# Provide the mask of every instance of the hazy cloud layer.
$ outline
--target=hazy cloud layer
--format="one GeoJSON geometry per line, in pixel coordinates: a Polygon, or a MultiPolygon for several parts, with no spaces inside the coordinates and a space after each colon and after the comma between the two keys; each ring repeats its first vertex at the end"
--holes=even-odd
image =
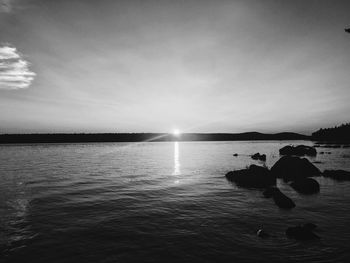
{"type": "Polygon", "coordinates": [[[271,132],[290,131],[310,133],[321,127],[330,127],[349,121],[350,104],[349,79],[350,57],[350,35],[343,30],[349,26],[350,0],[302,0],[286,1],[266,0],[262,1],[232,0],[190,0],[186,1],[160,0],[14,0],[8,1],[0,0],[0,42],[2,61],[2,90],[12,88],[27,87],[35,76],[35,88],[24,89],[19,92],[0,92],[0,113],[1,132],[164,132],[177,128],[183,131],[204,132],[235,132],[252,131],[271,132]],[[27,60],[34,65],[29,67],[38,75],[22,73],[28,71],[28,62],[21,62],[27,60]],[[14,47],[27,56],[23,58],[14,47]]]}
{"type": "Polygon", "coordinates": [[[25,60],[23,58],[18,52],[16,48],[9,46],[5,45],[0,47],[0,89],[17,89],[28,88],[32,82],[36,74],[29,70],[29,63],[25,60]]]}

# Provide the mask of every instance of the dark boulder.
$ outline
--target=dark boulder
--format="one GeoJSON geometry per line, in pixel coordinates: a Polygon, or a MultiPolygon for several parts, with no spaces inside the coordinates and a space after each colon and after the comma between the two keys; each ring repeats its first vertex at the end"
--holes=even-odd
{"type": "Polygon", "coordinates": [[[317,152],[315,148],[314,147],[302,145],[294,146],[288,145],[290,146],[286,146],[280,149],[279,152],[281,155],[285,155],[292,156],[290,155],[301,156],[307,155],[310,156],[316,156],[317,154],[317,152]]]}
{"type": "Polygon", "coordinates": [[[237,157],[239,155],[236,153],[232,155],[235,157],[237,157]]]}
{"type": "Polygon", "coordinates": [[[322,147],[327,148],[341,148],[341,145],[325,145],[322,147]]]}
{"type": "Polygon", "coordinates": [[[294,181],[308,177],[319,176],[321,173],[319,169],[315,166],[308,160],[306,158],[302,158],[290,156],[283,156],[273,165],[271,169],[271,173],[278,178],[282,178],[286,181],[294,181]]]}
{"type": "Polygon", "coordinates": [[[267,188],[263,193],[263,195],[267,198],[268,198],[272,197],[276,205],[281,208],[286,209],[290,209],[295,207],[296,206],[294,202],[288,197],[279,190],[278,188],[274,187],[269,187],[271,188],[267,188]]]}
{"type": "Polygon", "coordinates": [[[302,226],[288,227],[286,231],[286,235],[291,238],[293,238],[297,240],[302,240],[302,241],[319,239],[319,238],[313,231],[315,227],[312,226],[316,226],[313,224],[306,224],[302,226]]]}
{"type": "Polygon", "coordinates": [[[326,177],[327,177],[340,181],[350,181],[350,173],[349,171],[341,170],[326,170],[323,172],[323,176],[326,177]]]}
{"type": "Polygon", "coordinates": [[[230,181],[231,181],[237,184],[238,186],[252,188],[265,188],[274,185],[276,185],[276,177],[272,176],[270,172],[267,168],[255,165],[251,165],[249,168],[240,170],[232,171],[231,171],[226,174],[226,178],[230,181]]]}
{"type": "Polygon", "coordinates": [[[261,238],[266,238],[270,237],[270,234],[266,232],[262,229],[259,229],[257,232],[257,236],[261,238]]]}
{"type": "Polygon", "coordinates": [[[256,153],[250,157],[255,160],[266,161],[266,156],[265,154],[256,153]]]}
{"type": "Polygon", "coordinates": [[[308,229],[312,231],[317,228],[317,225],[312,223],[307,223],[303,225],[303,227],[308,229]]]}
{"type": "Polygon", "coordinates": [[[303,179],[299,179],[291,183],[291,187],[298,192],[302,194],[312,194],[319,193],[320,189],[320,187],[319,183],[315,180],[311,178],[305,178],[303,179]]]}

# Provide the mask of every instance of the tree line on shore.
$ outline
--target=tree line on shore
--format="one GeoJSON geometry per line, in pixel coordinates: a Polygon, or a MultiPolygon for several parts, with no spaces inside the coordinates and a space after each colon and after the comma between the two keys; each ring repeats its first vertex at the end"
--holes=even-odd
{"type": "Polygon", "coordinates": [[[312,138],[313,140],[322,141],[350,141],[350,123],[346,123],[330,128],[322,128],[312,134],[312,138]]]}
{"type": "Polygon", "coordinates": [[[257,132],[235,133],[185,133],[180,135],[176,135],[167,133],[73,133],[29,134],[0,134],[0,143],[62,143],[85,142],[130,142],[153,141],[229,141],[252,140],[306,140],[323,141],[350,142],[350,123],[346,123],[332,128],[322,128],[315,132],[310,136],[289,132],[285,132],[273,134],[266,134],[257,132]]]}

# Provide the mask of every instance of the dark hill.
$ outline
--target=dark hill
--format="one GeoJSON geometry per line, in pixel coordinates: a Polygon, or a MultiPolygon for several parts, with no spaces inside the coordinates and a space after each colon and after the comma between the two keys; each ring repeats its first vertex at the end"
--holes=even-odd
{"type": "Polygon", "coordinates": [[[255,132],[248,132],[246,133],[184,133],[179,136],[175,136],[171,134],[163,133],[98,133],[62,134],[64,133],[56,134],[4,134],[0,135],[0,143],[4,144],[19,143],[65,143],[88,142],[130,142],[153,141],[228,141],[251,140],[305,140],[310,138],[307,136],[295,133],[288,133],[266,134],[255,132]]]}

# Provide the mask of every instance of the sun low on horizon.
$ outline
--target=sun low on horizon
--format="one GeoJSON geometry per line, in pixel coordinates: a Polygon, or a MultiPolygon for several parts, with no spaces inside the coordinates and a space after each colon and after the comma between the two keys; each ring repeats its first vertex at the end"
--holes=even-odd
{"type": "Polygon", "coordinates": [[[350,0],[37,0],[0,0],[0,263],[147,262],[159,263],[204,262],[350,262],[350,225],[350,0]]]}
{"type": "Polygon", "coordinates": [[[348,22],[350,2],[332,6],[328,1],[303,1],[296,5],[293,1],[286,1],[282,4],[273,0],[259,1],[170,1],[122,1],[64,0],[56,1],[34,0],[0,0],[0,113],[1,133],[141,133],[146,131],[164,134],[174,122],[183,127],[191,127],[191,131],[201,133],[232,133],[254,131],[273,133],[288,131],[310,134],[322,127],[331,127],[348,121],[349,102],[350,35],[343,31],[348,22]]]}
{"type": "Polygon", "coordinates": [[[174,136],[178,137],[182,134],[181,133],[180,129],[177,129],[177,128],[173,130],[172,133],[174,136]]]}

